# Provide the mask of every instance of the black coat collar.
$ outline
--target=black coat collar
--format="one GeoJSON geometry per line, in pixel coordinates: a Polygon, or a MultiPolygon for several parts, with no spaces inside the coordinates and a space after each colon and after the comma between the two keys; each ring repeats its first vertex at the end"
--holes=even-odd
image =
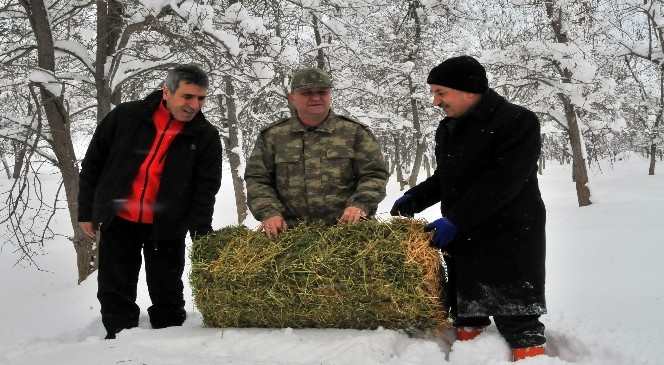
{"type": "Polygon", "coordinates": [[[465,114],[458,118],[445,117],[441,122],[440,125],[445,127],[445,128],[449,134],[453,135],[465,129],[469,124],[478,123],[486,123],[490,121],[495,112],[506,100],[492,89],[487,89],[477,104],[467,111],[465,114]]]}
{"type": "Polygon", "coordinates": [[[459,118],[458,118],[460,122],[470,121],[483,122],[490,120],[493,115],[499,106],[506,102],[506,100],[492,89],[489,88],[482,96],[479,102],[474,106],[465,114],[459,118]]]}

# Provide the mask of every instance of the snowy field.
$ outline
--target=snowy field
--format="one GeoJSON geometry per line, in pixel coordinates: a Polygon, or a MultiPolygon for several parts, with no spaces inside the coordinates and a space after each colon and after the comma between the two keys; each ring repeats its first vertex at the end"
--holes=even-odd
{"type": "MultiPolygon", "coordinates": [[[[0,283],[3,293],[0,303],[0,364],[5,365],[88,365],[247,364],[337,364],[341,365],[398,364],[506,364],[510,355],[509,348],[493,326],[475,340],[450,346],[436,338],[411,338],[400,332],[380,329],[371,331],[342,330],[242,329],[203,329],[201,317],[192,303],[191,292],[186,283],[188,319],[183,327],[151,330],[145,310],[150,303],[142,275],[138,301],[143,310],[138,328],[121,332],[116,340],[105,341],[96,298],[96,274],[80,285],[76,284],[75,256],[71,243],[62,237],[47,243],[48,254],[37,259],[43,271],[15,264],[16,258],[11,245],[4,245],[0,254],[0,283]]],[[[569,167],[550,162],[540,183],[547,210],[547,295],[549,314],[542,317],[547,329],[547,356],[524,360],[521,364],[664,364],[664,266],[661,261],[664,256],[664,163],[659,162],[657,176],[647,176],[647,160],[634,157],[614,165],[591,169],[592,206],[578,209],[569,167]]],[[[214,227],[235,223],[230,173],[226,170],[215,210],[214,227]]],[[[384,216],[400,193],[394,181],[389,181],[388,196],[378,209],[384,216]]],[[[55,222],[61,233],[68,234],[67,214],[63,210],[55,222]]],[[[430,220],[438,217],[436,206],[419,215],[430,220]]],[[[7,179],[1,178],[0,187],[7,188],[7,179]]]]}

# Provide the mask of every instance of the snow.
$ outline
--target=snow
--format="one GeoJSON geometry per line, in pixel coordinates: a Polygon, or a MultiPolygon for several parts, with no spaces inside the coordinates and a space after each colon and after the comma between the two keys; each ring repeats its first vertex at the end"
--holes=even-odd
{"type": "Polygon", "coordinates": [[[86,47],[79,42],[69,39],[71,40],[56,40],[54,43],[54,47],[68,53],[73,55],[77,58],[82,62],[83,62],[87,69],[93,73],[95,68],[91,57],[86,47]]]}
{"type": "MultiPolygon", "coordinates": [[[[509,348],[493,325],[475,340],[450,344],[441,338],[421,336],[415,338],[393,330],[281,329],[225,329],[203,328],[201,317],[192,303],[190,287],[186,284],[188,318],[183,327],[152,330],[145,313],[149,300],[142,272],[139,284],[138,302],[143,311],[138,328],[122,331],[116,340],[105,341],[96,298],[96,274],[80,285],[76,285],[75,259],[72,245],[64,238],[58,237],[46,244],[47,255],[36,257],[43,271],[16,265],[12,246],[5,244],[0,254],[0,285],[3,289],[0,334],[0,364],[23,365],[63,364],[79,365],[96,364],[247,364],[508,364],[509,348]]],[[[613,169],[608,164],[590,169],[594,205],[582,208],[577,207],[574,185],[570,180],[570,168],[550,160],[540,182],[547,209],[547,297],[549,313],[541,318],[547,327],[547,356],[525,360],[519,363],[544,365],[571,364],[662,364],[664,357],[664,316],[660,313],[664,303],[664,268],[662,264],[664,228],[661,223],[661,208],[664,204],[664,175],[647,176],[648,159],[632,156],[615,163],[613,169]]],[[[234,200],[230,172],[225,170],[222,189],[217,198],[213,223],[215,227],[236,223],[234,200]]],[[[387,217],[391,204],[401,194],[393,178],[388,185],[388,196],[379,207],[379,216],[387,217]]],[[[59,232],[68,233],[67,211],[60,211],[56,217],[59,232]]],[[[41,177],[49,192],[57,188],[57,175],[41,177]]],[[[431,207],[419,216],[430,220],[438,217],[437,207],[431,207]]],[[[245,224],[256,227],[257,222],[250,217],[245,224]]],[[[0,188],[10,183],[3,176],[0,188]]]]}
{"type": "Polygon", "coordinates": [[[140,1],[146,9],[150,10],[150,13],[154,16],[158,15],[164,7],[170,5],[171,1],[169,0],[142,0],[140,1]]]}
{"type": "Polygon", "coordinates": [[[45,89],[46,89],[56,97],[62,95],[63,90],[62,84],[52,72],[44,69],[38,68],[34,68],[30,73],[27,78],[29,82],[37,83],[43,85],[45,89]]]}
{"type": "Polygon", "coordinates": [[[258,85],[261,87],[265,87],[271,82],[275,75],[275,73],[271,64],[271,59],[268,57],[261,57],[256,60],[257,61],[252,63],[252,68],[255,75],[258,81],[258,85]]]}

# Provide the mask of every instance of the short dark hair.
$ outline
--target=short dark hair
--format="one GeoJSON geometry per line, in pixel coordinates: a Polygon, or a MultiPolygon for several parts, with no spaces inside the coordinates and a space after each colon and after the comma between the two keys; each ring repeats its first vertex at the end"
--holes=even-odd
{"type": "Polygon", "coordinates": [[[207,75],[198,65],[192,63],[190,64],[181,64],[169,70],[165,81],[165,85],[171,92],[175,92],[181,81],[184,81],[188,83],[194,84],[207,89],[209,85],[209,79],[207,75]]]}

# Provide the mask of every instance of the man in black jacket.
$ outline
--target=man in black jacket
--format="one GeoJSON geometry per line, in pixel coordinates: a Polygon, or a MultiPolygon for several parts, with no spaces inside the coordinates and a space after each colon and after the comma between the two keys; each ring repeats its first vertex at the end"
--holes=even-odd
{"type": "Polygon", "coordinates": [[[444,250],[448,274],[445,297],[459,340],[473,339],[490,323],[489,316],[493,316],[498,329],[513,349],[513,360],[544,354],[544,326],[539,320],[540,315],[546,313],[544,290],[545,276],[545,208],[540,195],[536,173],[541,147],[540,127],[536,115],[523,107],[509,103],[488,86],[484,67],[472,57],[462,56],[449,59],[432,69],[428,77],[434,105],[444,108],[447,116],[438,126],[435,139],[436,170],[431,177],[409,190],[396,201],[391,211],[392,215],[411,216],[440,201],[442,217],[428,225],[426,229],[434,231],[432,245],[444,250]]]}
{"type": "Polygon", "coordinates": [[[200,111],[207,96],[208,76],[196,65],[181,65],[170,70],[161,90],[155,91],[143,100],[123,103],[110,112],[97,127],[82,164],[78,202],[79,206],[79,224],[82,230],[92,238],[99,234],[98,298],[101,305],[102,321],[107,331],[107,338],[113,338],[120,330],[137,326],[140,310],[135,302],[142,250],[145,261],[146,278],[152,306],[147,309],[153,329],[181,325],[185,319],[182,276],[184,267],[185,237],[188,230],[192,237],[210,232],[215,196],[219,189],[221,178],[222,149],[218,130],[208,122],[200,111]]]}

